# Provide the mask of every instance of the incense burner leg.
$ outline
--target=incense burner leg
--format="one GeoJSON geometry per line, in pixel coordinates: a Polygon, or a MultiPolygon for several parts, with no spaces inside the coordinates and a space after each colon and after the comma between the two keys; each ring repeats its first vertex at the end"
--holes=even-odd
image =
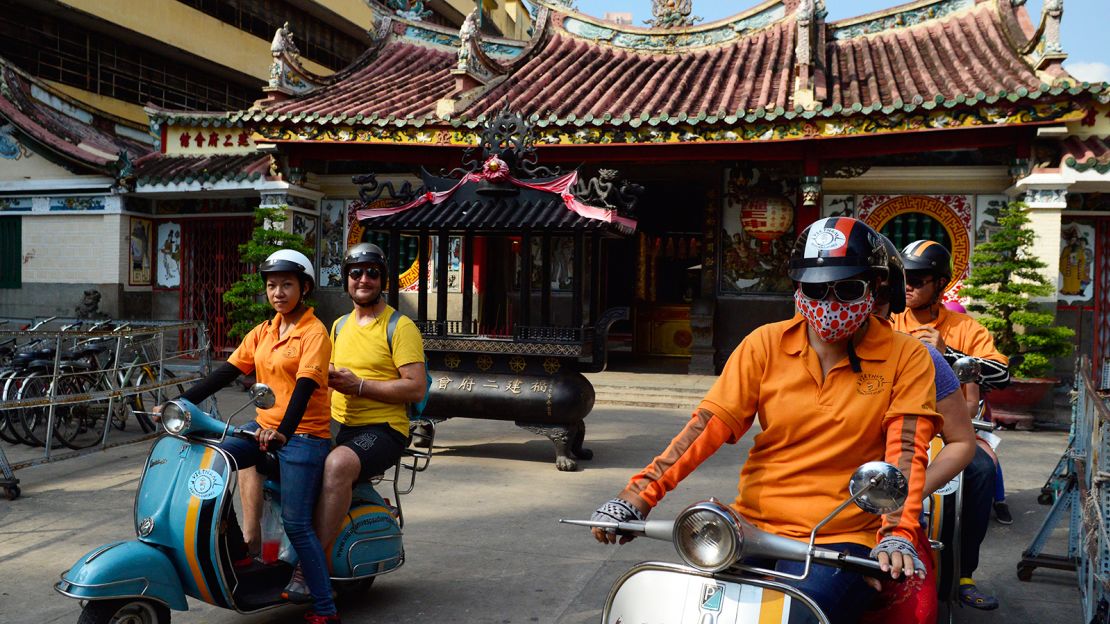
{"type": "Polygon", "coordinates": [[[579,421],[570,425],[556,425],[516,422],[517,426],[536,434],[549,438],[555,447],[555,464],[557,469],[561,471],[577,471],[577,463],[574,458],[587,459],[592,458],[592,452],[581,448],[584,437],[584,424],[579,421]]]}

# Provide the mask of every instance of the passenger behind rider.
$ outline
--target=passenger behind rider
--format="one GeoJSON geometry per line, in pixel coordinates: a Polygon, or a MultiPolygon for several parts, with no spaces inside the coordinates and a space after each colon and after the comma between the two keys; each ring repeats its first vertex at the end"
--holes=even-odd
{"type": "MultiPolygon", "coordinates": [[[[893,316],[894,329],[910,333],[940,351],[950,364],[964,356],[975,357],[982,370],[982,389],[1002,388],[1010,382],[1007,358],[997,351],[989,331],[970,316],[949,310],[941,304],[941,298],[952,278],[951,255],[945,247],[933,241],[921,240],[909,244],[901,251],[907,278],[907,311],[893,316]]],[[[1001,478],[996,456],[985,441],[979,441],[974,457],[964,473],[964,491],[961,522],[960,585],[960,599],[962,603],[978,609],[990,610],[999,607],[998,600],[978,589],[972,577],[979,564],[979,552],[988,527],[992,506],[1001,478]]],[[[969,383],[964,388],[970,414],[976,414],[979,387],[969,383]]],[[[1009,520],[1009,510],[1000,499],[995,510],[1001,521],[1009,520]]]]}
{"type": "MultiPolygon", "coordinates": [[[[952,369],[939,352],[930,345],[925,344],[934,365],[937,410],[943,418],[943,427],[940,433],[945,445],[930,461],[926,474],[924,496],[928,497],[958,475],[974,457],[976,447],[975,436],[965,400],[960,391],[960,383],[952,369]]],[[[881,595],[863,617],[863,623],[870,624],[896,622],[907,624],[936,624],[938,609],[937,574],[933,558],[929,554],[932,548],[925,524],[920,524],[915,534],[914,545],[922,555],[926,568],[925,583],[884,583],[881,595]]],[[[900,252],[885,236],[883,242],[891,258],[888,273],[890,290],[905,290],[905,277],[900,252]]],[[[898,313],[904,311],[904,299],[898,308],[892,308],[889,302],[877,300],[876,315],[888,319],[891,312],[898,313]]]]}
{"type": "MultiPolygon", "coordinates": [[[[258,267],[265,283],[267,299],[277,314],[252,329],[227,361],[181,395],[196,405],[238,377],[254,372],[258,381],[272,387],[276,400],[273,408],[258,411],[255,420],[242,428],[257,433],[257,442],[230,436],[217,446],[231,454],[240,473],[240,490],[247,531],[257,537],[262,501],[261,478],[255,470],[246,470],[258,465],[273,446],[279,463],[283,527],[300,561],[296,569],[302,571],[314,606],[304,617],[309,624],[339,623],[323,549],[313,526],[313,514],[330,445],[330,425],[327,386],[327,365],[332,352],[326,329],[303,300],[314,288],[313,266],[306,256],[294,250],[278,250],[258,267]]],[[[234,566],[242,570],[253,563],[232,507],[228,504],[227,545],[234,566]]]]}
{"type": "Polygon", "coordinates": [[[380,247],[361,242],[347,250],[342,267],[342,278],[354,306],[352,312],[333,323],[331,335],[334,344],[328,381],[331,390],[331,417],[339,423],[335,447],[327,457],[323,490],[317,509],[317,528],[327,552],[331,550],[352,501],[352,487],[357,482],[382,473],[396,463],[409,442],[409,422],[406,404],[420,402],[426,390],[425,359],[421,334],[412,320],[402,315],[396,323],[391,346],[387,340],[387,328],[391,316],[400,313],[386,303],[383,296],[388,280],[386,256],[380,247]]]}
{"type": "MultiPolygon", "coordinates": [[[[757,527],[792,539],[805,540],[819,521],[850,496],[847,486],[851,474],[861,463],[884,458],[906,474],[910,490],[903,510],[878,517],[850,506],[817,533],[816,543],[857,556],[874,556],[892,577],[924,573],[924,566],[913,544],[921,512],[929,443],[942,420],[935,410],[934,368],[926,349],[910,337],[893,331],[887,320],[872,316],[877,294],[899,303],[905,293],[892,290],[876,293],[878,284],[887,280],[889,254],[876,231],[856,219],[836,217],[817,221],[800,234],[790,258],[789,277],[794,281],[797,313],[792,319],[759,327],[741,342],[685,427],[649,465],[632,477],[622,492],[599,508],[592,519],[611,522],[641,519],[675,486],[725,443],[737,443],[758,417],[761,429],[742,468],[734,508],[757,527]]],[[[856,622],[879,584],[857,572],[818,566],[803,581],[793,582],[837,622],[856,622]]],[[[600,543],[617,543],[616,532],[595,528],[592,533],[600,543]]],[[[803,570],[802,562],[777,561],[776,569],[797,574],[803,570]]]]}

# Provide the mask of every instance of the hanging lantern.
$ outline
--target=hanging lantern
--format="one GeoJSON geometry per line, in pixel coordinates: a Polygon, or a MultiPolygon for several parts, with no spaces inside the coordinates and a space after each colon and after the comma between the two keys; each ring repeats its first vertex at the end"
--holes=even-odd
{"type": "Polygon", "coordinates": [[[760,241],[761,254],[769,251],[771,242],[778,239],[789,231],[793,225],[794,211],[792,203],[786,197],[771,195],[763,195],[753,197],[746,201],[741,210],[740,221],[745,232],[753,238],[760,241]]]}

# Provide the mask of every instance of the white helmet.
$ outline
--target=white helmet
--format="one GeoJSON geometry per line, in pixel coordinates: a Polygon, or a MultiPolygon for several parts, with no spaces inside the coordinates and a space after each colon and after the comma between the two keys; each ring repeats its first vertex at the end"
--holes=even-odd
{"type": "Polygon", "coordinates": [[[310,290],[314,285],[314,270],[310,260],[303,253],[290,249],[282,249],[272,253],[259,267],[259,272],[263,277],[272,272],[288,272],[297,274],[310,285],[310,290]]]}

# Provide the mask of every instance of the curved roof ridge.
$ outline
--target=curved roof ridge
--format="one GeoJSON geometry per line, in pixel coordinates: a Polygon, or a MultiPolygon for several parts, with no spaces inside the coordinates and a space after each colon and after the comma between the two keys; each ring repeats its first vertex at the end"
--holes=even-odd
{"type": "Polygon", "coordinates": [[[832,39],[840,40],[875,34],[899,28],[915,26],[930,21],[939,19],[975,7],[980,4],[996,4],[992,2],[979,2],[979,0],[914,0],[914,1],[851,18],[828,22],[828,26],[832,39]]]}
{"type": "Polygon", "coordinates": [[[670,28],[650,28],[612,23],[572,10],[548,0],[532,0],[538,4],[549,8],[553,15],[549,26],[563,34],[597,44],[652,53],[666,53],[683,52],[693,49],[734,43],[755,32],[793,18],[796,9],[794,0],[766,0],[755,6],[732,16],[704,24],[670,28]]]}
{"type": "MultiPolygon", "coordinates": [[[[431,47],[445,51],[457,51],[461,44],[459,36],[459,28],[408,19],[398,15],[392,15],[381,13],[378,19],[386,18],[391,21],[390,39],[431,47]]],[[[489,35],[482,33],[480,37],[480,43],[486,55],[514,58],[527,47],[530,40],[523,40],[489,35]]]]}

